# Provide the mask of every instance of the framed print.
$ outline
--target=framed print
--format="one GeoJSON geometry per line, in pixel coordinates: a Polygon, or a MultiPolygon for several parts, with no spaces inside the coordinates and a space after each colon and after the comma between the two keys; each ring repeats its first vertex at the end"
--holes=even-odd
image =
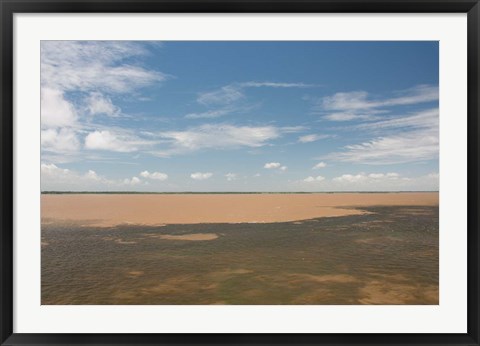
{"type": "Polygon", "coordinates": [[[479,1],[375,1],[247,2],[243,1],[139,2],[84,1],[71,3],[62,0],[51,2],[2,1],[2,110],[1,345],[38,344],[339,344],[431,344],[478,345],[478,191],[479,1]]]}

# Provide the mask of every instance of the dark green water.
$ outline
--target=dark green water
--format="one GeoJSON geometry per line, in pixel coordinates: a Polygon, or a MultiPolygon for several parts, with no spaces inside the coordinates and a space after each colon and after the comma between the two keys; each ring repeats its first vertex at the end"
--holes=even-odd
{"type": "Polygon", "coordinates": [[[170,225],[162,227],[122,226],[111,228],[98,228],[72,224],[42,224],[42,304],[317,304],[438,304],[438,207],[414,207],[361,208],[374,213],[365,215],[315,219],[299,222],[254,224],[214,224],[170,225]],[[162,235],[177,235],[214,232],[219,237],[212,240],[194,241],[162,239],[162,235]]]}

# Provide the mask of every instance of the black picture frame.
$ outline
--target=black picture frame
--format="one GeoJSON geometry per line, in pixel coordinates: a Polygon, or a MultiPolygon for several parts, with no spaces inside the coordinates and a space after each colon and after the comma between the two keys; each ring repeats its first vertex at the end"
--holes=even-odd
{"type": "Polygon", "coordinates": [[[369,0],[365,1],[351,0],[193,0],[122,0],[118,1],[104,0],[78,0],[74,1],[60,0],[0,0],[1,18],[1,65],[0,78],[1,82],[0,171],[0,208],[1,212],[0,239],[1,252],[0,261],[0,341],[2,345],[151,345],[238,344],[262,345],[273,344],[315,344],[346,345],[369,344],[424,345],[479,345],[479,261],[480,245],[478,236],[480,215],[478,209],[479,187],[479,150],[480,144],[479,111],[480,85],[479,59],[480,5],[478,0],[369,0]],[[464,334],[23,334],[13,333],[13,297],[13,228],[13,183],[14,179],[13,164],[14,157],[13,152],[13,17],[15,13],[96,13],[142,13],[149,12],[172,13],[316,13],[468,13],[468,202],[468,332],[464,334]]]}

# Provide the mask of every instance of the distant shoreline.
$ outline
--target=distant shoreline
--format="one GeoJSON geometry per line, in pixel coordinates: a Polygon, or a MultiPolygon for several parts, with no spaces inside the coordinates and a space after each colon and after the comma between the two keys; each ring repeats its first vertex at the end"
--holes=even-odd
{"type": "Polygon", "coordinates": [[[99,226],[113,226],[121,224],[140,224],[145,225],[205,223],[248,223],[287,222],[326,217],[357,215],[368,213],[361,207],[376,206],[437,206],[439,201],[439,193],[420,192],[422,193],[275,193],[230,193],[134,194],[45,194],[41,195],[41,213],[43,221],[62,220],[92,223],[99,226]]]}

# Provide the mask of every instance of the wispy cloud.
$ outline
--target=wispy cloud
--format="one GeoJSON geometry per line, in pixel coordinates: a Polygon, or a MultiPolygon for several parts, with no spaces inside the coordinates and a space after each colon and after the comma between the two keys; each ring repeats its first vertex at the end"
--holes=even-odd
{"type": "Polygon", "coordinates": [[[385,111],[371,110],[366,111],[368,112],[363,111],[358,113],[350,112],[352,113],[346,112],[339,112],[327,114],[322,118],[331,121],[339,122],[343,122],[355,120],[360,121],[368,121],[375,120],[381,118],[377,115],[387,113],[389,113],[385,111]]]}
{"type": "Polygon", "coordinates": [[[169,131],[160,133],[159,137],[167,143],[169,147],[163,150],[158,150],[153,153],[159,156],[167,156],[191,152],[204,149],[234,149],[244,147],[256,148],[266,145],[271,141],[280,137],[285,133],[289,133],[295,130],[290,127],[260,126],[238,126],[227,124],[207,124],[201,126],[195,127],[182,131],[169,131]]]}
{"type": "Polygon", "coordinates": [[[185,114],[185,118],[190,119],[208,119],[217,118],[225,115],[230,113],[232,109],[219,109],[215,110],[211,110],[203,112],[195,113],[190,113],[186,115],[185,114]]]}
{"type": "Polygon", "coordinates": [[[402,129],[407,130],[423,128],[430,129],[439,129],[439,112],[438,108],[430,109],[424,110],[403,116],[391,117],[385,120],[373,122],[366,124],[361,124],[355,127],[364,130],[368,130],[375,131],[373,130],[396,129],[402,129]]]}
{"type": "Polygon", "coordinates": [[[252,87],[256,88],[257,87],[281,88],[304,88],[315,87],[315,85],[303,83],[296,83],[274,82],[261,82],[249,81],[251,82],[247,82],[239,83],[238,85],[243,88],[252,87]]]}
{"type": "Polygon", "coordinates": [[[203,105],[209,106],[214,105],[224,105],[231,104],[245,98],[244,89],[249,88],[259,88],[263,87],[272,88],[303,88],[312,87],[313,85],[302,83],[271,82],[267,81],[262,82],[254,81],[248,81],[250,82],[234,83],[221,87],[218,89],[200,93],[197,98],[197,102],[203,105]]]}
{"type": "Polygon", "coordinates": [[[221,117],[232,114],[244,114],[258,108],[259,104],[226,104],[221,106],[214,109],[210,109],[205,111],[195,112],[189,113],[184,116],[187,119],[212,119],[221,117]]]}
{"type": "Polygon", "coordinates": [[[430,85],[419,85],[408,89],[395,92],[391,97],[387,98],[372,97],[368,92],[364,91],[340,92],[333,95],[321,98],[313,99],[313,111],[322,114],[326,120],[335,121],[368,120],[377,120],[379,114],[389,113],[392,106],[401,106],[418,104],[437,101],[439,96],[438,87],[430,85]]]}
{"type": "Polygon", "coordinates": [[[324,97],[322,100],[322,108],[326,110],[347,111],[352,111],[365,110],[389,106],[408,105],[429,102],[438,100],[438,87],[427,85],[420,85],[403,91],[397,92],[395,97],[383,99],[376,99],[369,97],[368,93],[364,91],[346,92],[337,93],[331,96],[324,97]]]}
{"type": "Polygon", "coordinates": [[[42,41],[41,48],[41,85],[63,91],[91,91],[102,90],[106,92],[121,93],[126,93],[153,83],[165,81],[169,76],[159,71],[150,70],[138,65],[132,64],[130,58],[147,55],[148,51],[143,43],[122,41],[42,41]]]}
{"type": "Polygon", "coordinates": [[[427,129],[396,134],[385,137],[379,137],[363,143],[345,146],[344,151],[329,154],[325,157],[332,160],[344,162],[369,164],[373,165],[390,164],[394,164],[438,159],[438,149],[439,145],[438,130],[427,129]]]}
{"type": "Polygon", "coordinates": [[[332,137],[332,135],[322,134],[323,135],[315,134],[308,134],[310,135],[305,135],[301,136],[298,138],[298,142],[303,143],[309,143],[314,142],[319,140],[328,138],[332,137]]]}
{"type": "Polygon", "coordinates": [[[303,131],[307,129],[307,127],[299,125],[300,126],[284,126],[279,128],[279,129],[281,132],[286,134],[291,133],[297,133],[303,131]]]}
{"type": "Polygon", "coordinates": [[[358,144],[354,144],[345,146],[342,151],[329,154],[325,158],[338,161],[346,162],[378,165],[383,164],[391,164],[422,161],[429,160],[438,159],[439,149],[439,113],[437,108],[425,110],[404,116],[399,116],[388,119],[355,126],[354,128],[372,132],[384,132],[387,128],[393,132],[358,144]]]}
{"type": "Polygon", "coordinates": [[[91,150],[101,150],[119,152],[133,152],[139,150],[140,148],[144,148],[152,146],[154,142],[141,139],[133,135],[127,134],[121,134],[117,133],[107,130],[103,130],[99,131],[90,132],[85,138],[85,148],[91,150]]]}
{"type": "Polygon", "coordinates": [[[200,93],[197,98],[197,102],[203,105],[221,105],[230,104],[243,98],[244,96],[242,89],[237,86],[233,85],[228,85],[222,87],[219,89],[207,92],[200,93]]]}
{"type": "Polygon", "coordinates": [[[253,147],[258,147],[264,145],[268,141],[279,137],[281,133],[278,129],[272,126],[253,127],[245,126],[223,125],[202,125],[202,126],[183,131],[174,131],[161,133],[161,137],[171,140],[175,146],[191,149],[213,148],[236,147],[242,146],[253,147]]]}
{"type": "Polygon", "coordinates": [[[205,111],[193,112],[186,115],[185,118],[190,119],[209,119],[221,117],[233,113],[245,111],[256,107],[255,105],[246,105],[245,102],[239,102],[246,99],[245,90],[249,88],[303,88],[312,87],[313,85],[302,83],[274,82],[266,81],[261,82],[257,81],[247,81],[249,82],[233,83],[221,87],[217,89],[199,93],[197,97],[197,102],[203,106],[213,108],[205,111]]]}

